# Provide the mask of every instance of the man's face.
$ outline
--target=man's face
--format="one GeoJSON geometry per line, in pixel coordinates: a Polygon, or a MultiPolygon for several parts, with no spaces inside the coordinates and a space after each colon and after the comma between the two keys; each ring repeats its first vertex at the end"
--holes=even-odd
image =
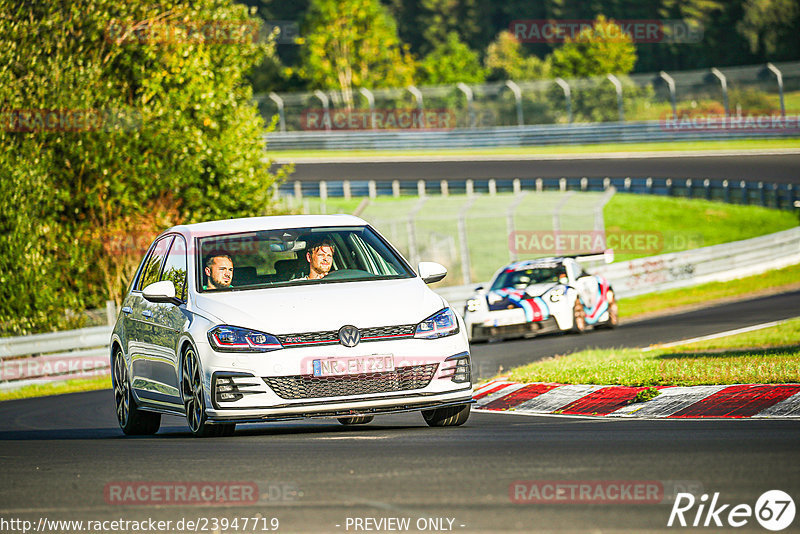
{"type": "Polygon", "coordinates": [[[307,257],[310,267],[309,279],[315,279],[322,278],[328,274],[331,268],[333,259],[333,248],[326,245],[315,247],[312,251],[307,253],[307,257]]]}
{"type": "Polygon", "coordinates": [[[218,256],[213,258],[210,266],[205,268],[205,273],[209,278],[208,287],[210,289],[218,289],[230,287],[233,274],[233,263],[229,258],[222,256],[218,256]]]}

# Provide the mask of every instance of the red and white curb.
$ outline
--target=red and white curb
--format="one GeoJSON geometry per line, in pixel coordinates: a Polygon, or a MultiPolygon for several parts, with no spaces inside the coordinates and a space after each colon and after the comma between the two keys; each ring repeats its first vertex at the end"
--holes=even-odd
{"type": "Polygon", "coordinates": [[[590,385],[568,385],[549,383],[522,384],[495,379],[474,389],[473,397],[477,402],[472,409],[489,412],[505,411],[519,414],[542,415],[546,414],[627,418],[800,418],[800,384],[759,384],[695,386],[688,387],[672,386],[659,386],[660,394],[650,401],[630,404],[639,392],[648,388],[644,387],[590,385]]]}

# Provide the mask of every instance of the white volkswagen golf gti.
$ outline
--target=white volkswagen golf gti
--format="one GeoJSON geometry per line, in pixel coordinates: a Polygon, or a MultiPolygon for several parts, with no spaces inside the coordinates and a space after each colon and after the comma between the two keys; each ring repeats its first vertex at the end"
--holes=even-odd
{"type": "Polygon", "coordinates": [[[361,219],[346,215],[322,216],[279,216],[228,220],[177,226],[162,233],[151,245],[125,297],[111,340],[112,377],[117,418],[124,434],[153,434],[159,429],[161,414],[184,415],[194,436],[232,435],[236,424],[317,417],[334,417],[344,424],[366,424],[377,414],[419,410],[429,426],[458,426],[468,420],[472,398],[469,346],[462,318],[444,300],[425,285],[444,278],[447,269],[437,263],[421,262],[416,274],[400,254],[380,234],[361,219]]]}

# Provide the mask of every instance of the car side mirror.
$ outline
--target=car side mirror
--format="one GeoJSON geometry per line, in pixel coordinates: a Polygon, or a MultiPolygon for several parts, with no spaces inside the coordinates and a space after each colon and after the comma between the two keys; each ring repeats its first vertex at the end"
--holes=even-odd
{"type": "Polygon", "coordinates": [[[163,281],[155,282],[150,284],[143,289],[143,297],[148,301],[155,303],[170,303],[176,305],[183,303],[180,299],[176,298],[175,287],[173,282],[169,280],[165,280],[163,281]]]}
{"type": "Polygon", "coordinates": [[[440,264],[433,262],[420,262],[418,265],[418,271],[419,275],[426,284],[437,282],[443,279],[447,273],[447,269],[440,264]]]}
{"type": "Polygon", "coordinates": [[[483,290],[484,288],[483,284],[478,286],[473,289],[477,292],[483,290]]]}

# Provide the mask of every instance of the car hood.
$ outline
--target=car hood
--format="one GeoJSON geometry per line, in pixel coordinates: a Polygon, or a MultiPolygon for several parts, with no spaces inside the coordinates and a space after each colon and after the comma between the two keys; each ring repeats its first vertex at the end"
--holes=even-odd
{"type": "Polygon", "coordinates": [[[513,287],[491,290],[488,292],[494,296],[488,300],[498,300],[504,298],[510,293],[516,293],[520,295],[527,293],[528,296],[540,296],[560,284],[549,282],[546,283],[532,284],[523,289],[517,289],[513,287]]]}
{"type": "Polygon", "coordinates": [[[276,335],[306,332],[337,330],[343,325],[350,324],[360,328],[409,324],[420,322],[446,305],[446,301],[427,287],[420,278],[358,282],[343,282],[215,293],[196,294],[194,303],[199,311],[213,316],[219,323],[256,329],[276,335]]]}

